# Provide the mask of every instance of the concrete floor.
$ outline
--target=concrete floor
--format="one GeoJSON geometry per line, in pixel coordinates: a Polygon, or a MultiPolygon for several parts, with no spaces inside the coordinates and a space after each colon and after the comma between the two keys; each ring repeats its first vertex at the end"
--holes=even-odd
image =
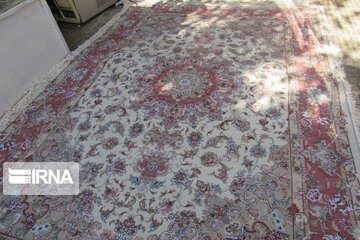
{"type": "Polygon", "coordinates": [[[88,39],[93,35],[113,17],[117,12],[121,10],[121,6],[116,7],[112,6],[107,9],[93,18],[81,25],[61,22],[59,22],[59,26],[62,33],[71,51],[74,50],[88,39]]]}

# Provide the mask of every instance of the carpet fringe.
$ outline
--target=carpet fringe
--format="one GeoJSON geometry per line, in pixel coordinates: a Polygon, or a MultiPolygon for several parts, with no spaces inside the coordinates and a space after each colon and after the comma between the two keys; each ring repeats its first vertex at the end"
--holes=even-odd
{"type": "Polygon", "coordinates": [[[127,0],[123,0],[123,7],[120,12],[113,16],[111,20],[109,21],[95,33],[92,37],[87,40],[76,49],[68,54],[64,59],[53,67],[45,74],[39,79],[32,83],[27,91],[15,104],[0,117],[0,132],[3,131],[24,112],[29,105],[33,102],[45,88],[49,84],[63,71],[66,69],[66,68],[80,53],[101,36],[117,21],[118,21],[132,4],[127,0]]]}

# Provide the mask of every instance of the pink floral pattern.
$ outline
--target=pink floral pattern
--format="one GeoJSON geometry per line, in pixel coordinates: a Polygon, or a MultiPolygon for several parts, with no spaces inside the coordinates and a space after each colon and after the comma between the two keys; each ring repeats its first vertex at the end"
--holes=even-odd
{"type": "Polygon", "coordinates": [[[66,70],[28,107],[26,111],[0,135],[0,161],[78,161],[81,166],[81,187],[79,196],[0,196],[0,234],[27,239],[297,239],[355,239],[360,233],[357,223],[360,216],[360,191],[354,158],[359,153],[347,124],[351,120],[342,106],[342,90],[328,63],[328,56],[318,51],[326,43],[316,37],[318,16],[316,11],[266,8],[256,9],[237,7],[208,8],[189,4],[181,5],[166,3],[147,8],[133,7],[100,38],[76,58],[66,70]]]}

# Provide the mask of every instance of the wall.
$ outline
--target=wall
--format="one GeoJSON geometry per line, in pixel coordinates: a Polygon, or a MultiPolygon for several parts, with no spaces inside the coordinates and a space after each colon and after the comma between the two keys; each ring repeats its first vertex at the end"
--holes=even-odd
{"type": "Polygon", "coordinates": [[[31,84],[40,78],[67,55],[69,51],[67,46],[55,21],[45,0],[27,0],[14,8],[0,15],[0,116],[20,99],[24,95],[31,84]]]}

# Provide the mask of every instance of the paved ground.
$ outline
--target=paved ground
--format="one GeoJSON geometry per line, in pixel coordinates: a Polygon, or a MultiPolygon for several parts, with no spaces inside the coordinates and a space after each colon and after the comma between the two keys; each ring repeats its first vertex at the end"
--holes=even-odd
{"type": "Polygon", "coordinates": [[[66,23],[59,23],[59,27],[70,49],[70,50],[74,50],[88,39],[93,35],[121,9],[121,6],[116,7],[112,6],[93,18],[81,25],[66,23]]]}

